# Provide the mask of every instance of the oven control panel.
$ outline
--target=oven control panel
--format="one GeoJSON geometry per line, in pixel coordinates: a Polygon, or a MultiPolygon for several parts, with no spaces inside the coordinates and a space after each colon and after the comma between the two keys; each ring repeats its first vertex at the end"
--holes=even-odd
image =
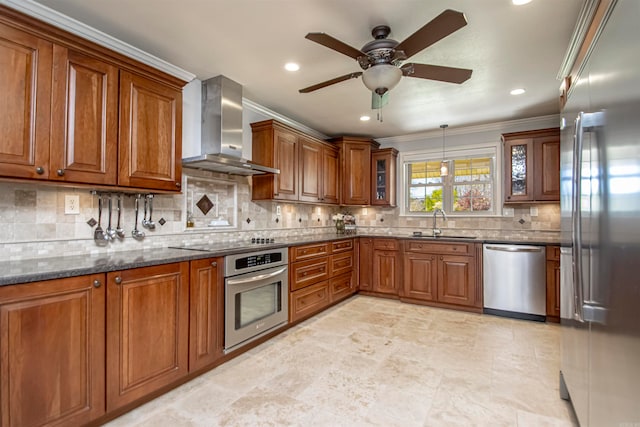
{"type": "Polygon", "coordinates": [[[225,257],[225,277],[229,277],[245,273],[288,264],[288,248],[275,248],[261,251],[254,251],[242,254],[229,255],[225,257]]]}

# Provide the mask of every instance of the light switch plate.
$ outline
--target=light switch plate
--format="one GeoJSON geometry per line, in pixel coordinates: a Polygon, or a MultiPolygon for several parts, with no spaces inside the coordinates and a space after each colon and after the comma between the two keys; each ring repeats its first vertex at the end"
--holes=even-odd
{"type": "Polygon", "coordinates": [[[530,216],[533,217],[537,217],[538,215],[538,208],[536,207],[530,207],[530,216]]]}
{"type": "Polygon", "coordinates": [[[276,207],[276,215],[279,216],[281,215],[281,207],[282,206],[278,205],[276,207]]]}
{"type": "Polygon", "coordinates": [[[80,214],[79,199],[79,195],[65,195],[65,202],[64,211],[65,215],[76,215],[80,214]]]}

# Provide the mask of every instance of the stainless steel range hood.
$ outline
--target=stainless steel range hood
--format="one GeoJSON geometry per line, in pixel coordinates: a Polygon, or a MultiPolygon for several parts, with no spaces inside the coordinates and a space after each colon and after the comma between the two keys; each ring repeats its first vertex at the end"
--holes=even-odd
{"type": "Polygon", "coordinates": [[[270,173],[278,174],[280,170],[253,163],[242,158],[242,129],[242,86],[224,76],[220,75],[202,82],[202,100],[201,155],[182,159],[183,168],[193,168],[238,175],[252,175],[270,173]]]}

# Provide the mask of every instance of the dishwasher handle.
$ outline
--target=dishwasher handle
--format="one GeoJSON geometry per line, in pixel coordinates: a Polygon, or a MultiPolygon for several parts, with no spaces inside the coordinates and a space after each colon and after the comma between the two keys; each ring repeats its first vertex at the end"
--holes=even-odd
{"type": "Polygon", "coordinates": [[[485,247],[487,250],[491,250],[507,252],[540,252],[544,249],[540,247],[530,247],[500,246],[487,246],[485,247]]]}

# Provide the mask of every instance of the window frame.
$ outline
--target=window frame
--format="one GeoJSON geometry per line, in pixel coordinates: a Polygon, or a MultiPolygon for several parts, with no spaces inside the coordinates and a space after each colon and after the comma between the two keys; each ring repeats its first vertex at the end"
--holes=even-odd
{"type": "MultiPolygon", "coordinates": [[[[453,211],[453,194],[448,194],[447,189],[452,189],[455,184],[451,178],[446,179],[447,182],[443,182],[443,205],[448,216],[476,218],[481,217],[499,217],[503,216],[502,207],[502,179],[503,171],[501,142],[488,143],[468,146],[459,146],[445,151],[445,159],[449,161],[479,157],[491,157],[494,176],[491,181],[493,188],[492,200],[493,212],[478,211],[478,213],[466,211],[453,211]]],[[[428,149],[405,152],[401,152],[398,159],[399,165],[398,169],[402,175],[399,177],[397,187],[400,211],[399,215],[406,217],[427,217],[433,215],[433,211],[423,212],[409,212],[408,205],[408,194],[409,190],[408,165],[413,162],[442,161],[442,150],[434,147],[428,149]]],[[[453,170],[452,163],[449,170],[453,170]]]]}

